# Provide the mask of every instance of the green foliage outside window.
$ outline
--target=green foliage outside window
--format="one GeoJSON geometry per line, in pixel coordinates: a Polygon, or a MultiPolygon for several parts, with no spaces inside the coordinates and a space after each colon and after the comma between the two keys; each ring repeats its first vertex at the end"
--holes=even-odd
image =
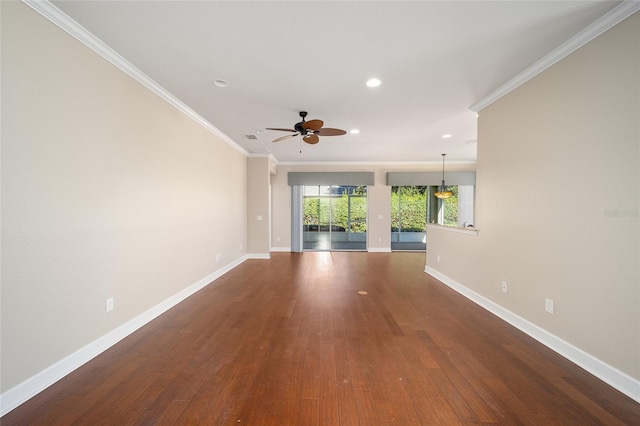
{"type": "MultiPolygon", "coordinates": [[[[331,193],[320,196],[305,197],[303,201],[303,225],[310,230],[329,231],[330,218],[333,232],[366,232],[367,204],[366,187],[331,187],[331,193]],[[349,201],[351,202],[350,211],[351,217],[349,222],[349,201]]],[[[424,186],[407,186],[405,187],[393,187],[391,197],[391,232],[425,232],[427,220],[427,204],[428,188],[424,186]]],[[[444,226],[457,226],[458,214],[458,186],[453,185],[446,188],[454,194],[449,198],[443,200],[443,206],[444,226]]],[[[437,202],[436,198],[432,196],[432,202],[437,202]]]]}
{"type": "Polygon", "coordinates": [[[401,186],[399,187],[392,187],[391,202],[391,232],[425,232],[426,228],[427,206],[427,186],[401,186]]]}
{"type": "Polygon", "coordinates": [[[350,232],[355,233],[366,232],[367,204],[366,191],[366,187],[336,187],[332,189],[331,197],[327,194],[320,197],[305,197],[303,201],[303,225],[306,227],[315,227],[313,230],[328,231],[329,219],[331,219],[332,232],[350,232]],[[348,193],[352,194],[350,197],[348,193]]]}
{"type": "Polygon", "coordinates": [[[450,186],[446,187],[446,190],[450,191],[454,194],[449,198],[443,200],[444,216],[444,225],[449,226],[458,226],[458,185],[454,186],[450,186]]]}
{"type": "Polygon", "coordinates": [[[312,225],[319,225],[319,216],[318,216],[320,200],[317,198],[304,198],[303,203],[303,223],[305,226],[312,225]]]}
{"type": "MultiPolygon", "coordinates": [[[[439,201],[434,195],[429,196],[428,186],[400,186],[398,187],[392,187],[391,202],[391,232],[425,232],[428,214],[427,212],[429,203],[426,201],[430,197],[430,203],[439,203],[439,201]]],[[[442,200],[443,225],[450,226],[457,226],[458,220],[458,185],[448,186],[445,189],[454,193],[450,198],[442,200]]],[[[436,216],[430,219],[437,222],[436,216]]],[[[437,190],[435,186],[432,191],[437,190]]]]}

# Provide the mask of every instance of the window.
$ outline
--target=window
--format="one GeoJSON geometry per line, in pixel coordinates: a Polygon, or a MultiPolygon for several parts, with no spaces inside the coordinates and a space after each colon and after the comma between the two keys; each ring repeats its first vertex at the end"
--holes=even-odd
{"type": "Polygon", "coordinates": [[[439,203],[437,209],[437,220],[430,220],[429,223],[437,223],[445,226],[460,227],[469,227],[474,225],[474,186],[470,185],[453,185],[446,188],[454,194],[450,198],[441,200],[433,197],[439,203]]]}
{"type": "MultiPolygon", "coordinates": [[[[447,172],[445,181],[450,184],[447,188],[455,194],[451,198],[443,200],[436,198],[433,194],[438,190],[438,186],[441,182],[442,176],[439,172],[387,172],[387,185],[391,186],[393,192],[397,194],[397,187],[410,188],[427,188],[423,191],[426,195],[426,218],[428,224],[439,224],[444,226],[465,227],[474,226],[474,200],[476,176],[474,171],[460,171],[458,172],[447,172]]],[[[402,205],[402,194],[400,194],[400,200],[396,199],[392,206],[392,210],[398,202],[402,205]]],[[[402,240],[402,235],[398,235],[396,241],[402,240]]],[[[402,233],[402,228],[398,231],[391,231],[402,233]]]]}
{"type": "Polygon", "coordinates": [[[391,197],[391,250],[426,250],[426,243],[427,204],[429,189],[427,186],[392,186],[391,197]]]}
{"type": "Polygon", "coordinates": [[[445,188],[454,194],[448,199],[439,199],[433,194],[438,191],[439,186],[392,186],[391,191],[391,250],[426,250],[426,224],[431,223],[455,227],[466,227],[473,226],[474,198],[474,185],[452,185],[445,188]]]}
{"type": "Polygon", "coordinates": [[[303,224],[303,250],[366,250],[367,215],[367,186],[331,186],[314,185],[303,187],[303,224]]]}

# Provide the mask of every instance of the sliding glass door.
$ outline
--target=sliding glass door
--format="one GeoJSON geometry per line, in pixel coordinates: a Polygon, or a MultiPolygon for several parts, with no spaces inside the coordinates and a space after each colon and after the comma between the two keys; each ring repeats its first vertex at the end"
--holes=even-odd
{"type": "Polygon", "coordinates": [[[429,199],[429,188],[426,186],[393,186],[391,197],[391,250],[419,250],[421,251],[426,249],[426,237],[427,207],[429,199]]]}
{"type": "Polygon", "coordinates": [[[366,250],[367,210],[367,186],[325,186],[315,185],[303,187],[303,249],[320,251],[325,250],[366,250]]]}

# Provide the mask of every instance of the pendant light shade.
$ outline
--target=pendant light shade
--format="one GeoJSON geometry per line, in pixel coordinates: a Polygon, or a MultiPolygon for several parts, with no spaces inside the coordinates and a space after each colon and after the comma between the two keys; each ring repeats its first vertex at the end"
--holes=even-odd
{"type": "Polygon", "coordinates": [[[442,154],[443,161],[442,172],[442,183],[438,191],[433,194],[438,198],[442,199],[446,199],[452,196],[453,195],[451,191],[447,191],[445,190],[446,186],[445,187],[444,170],[444,165],[445,155],[447,154],[442,154]]]}

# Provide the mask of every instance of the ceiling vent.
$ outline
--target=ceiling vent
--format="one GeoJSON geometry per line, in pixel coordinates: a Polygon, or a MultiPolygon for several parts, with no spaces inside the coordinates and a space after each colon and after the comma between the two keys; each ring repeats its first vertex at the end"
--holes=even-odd
{"type": "Polygon", "coordinates": [[[258,140],[258,137],[257,136],[252,134],[247,134],[249,135],[245,135],[245,138],[251,140],[258,140]]]}

